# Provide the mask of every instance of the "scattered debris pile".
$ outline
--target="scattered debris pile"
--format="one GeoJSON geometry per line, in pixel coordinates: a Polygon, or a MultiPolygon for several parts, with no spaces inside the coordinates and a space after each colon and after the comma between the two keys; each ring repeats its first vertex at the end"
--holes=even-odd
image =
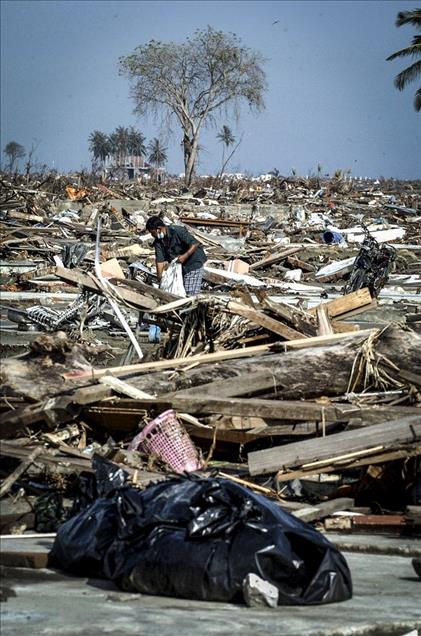
{"type": "MultiPolygon", "coordinates": [[[[82,496],[80,483],[92,470],[92,457],[103,458],[124,471],[132,487],[141,490],[152,482],[166,480],[177,471],[170,457],[144,444],[149,424],[168,410],[195,451],[200,483],[223,480],[265,496],[294,515],[324,530],[419,532],[421,525],[421,214],[420,183],[380,182],[348,182],[338,177],[327,181],[273,178],[270,182],[205,180],[192,192],[185,192],[176,181],[164,185],[72,183],[61,177],[33,183],[3,181],[0,202],[1,230],[2,389],[0,423],[2,532],[53,531],[74,512],[82,496]],[[166,223],[183,223],[204,246],[208,257],[202,294],[181,299],[158,288],[151,237],[143,228],[150,214],[160,215],[166,223]]],[[[173,449],[177,432],[163,425],[158,433],[173,449]]]]}

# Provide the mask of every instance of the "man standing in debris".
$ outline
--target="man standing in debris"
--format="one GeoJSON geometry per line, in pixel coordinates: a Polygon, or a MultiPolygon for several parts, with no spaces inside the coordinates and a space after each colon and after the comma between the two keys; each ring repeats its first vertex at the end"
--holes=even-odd
{"type": "Polygon", "coordinates": [[[183,280],[185,291],[187,296],[192,296],[200,292],[201,288],[203,272],[203,266],[207,259],[206,255],[202,246],[187,230],[184,226],[172,225],[166,225],[160,217],[156,216],[152,216],[147,220],[146,228],[152,235],[155,239],[154,243],[157,274],[159,282],[163,273],[167,266],[175,259],[182,264],[183,280]]]}

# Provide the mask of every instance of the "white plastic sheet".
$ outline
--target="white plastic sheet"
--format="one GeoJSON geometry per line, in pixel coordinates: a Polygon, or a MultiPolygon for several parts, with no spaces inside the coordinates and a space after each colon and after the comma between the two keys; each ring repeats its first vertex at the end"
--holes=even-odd
{"type": "Polygon", "coordinates": [[[160,288],[164,291],[171,293],[180,297],[186,297],[186,293],[184,288],[182,270],[182,265],[177,260],[173,260],[163,274],[161,281],[160,288]]]}

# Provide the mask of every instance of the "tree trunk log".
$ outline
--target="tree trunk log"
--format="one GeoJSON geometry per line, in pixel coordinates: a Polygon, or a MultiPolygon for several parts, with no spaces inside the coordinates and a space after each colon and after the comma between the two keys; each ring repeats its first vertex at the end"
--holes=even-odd
{"type": "MultiPolygon", "coordinates": [[[[314,348],[264,356],[255,359],[247,358],[200,366],[189,371],[175,373],[161,372],[129,378],[127,381],[145,392],[157,395],[188,389],[219,380],[244,376],[260,371],[271,373],[273,377],[273,390],[269,391],[272,397],[287,399],[315,398],[322,395],[327,396],[341,395],[347,391],[354,362],[362,345],[350,344],[314,348]]],[[[417,375],[421,373],[421,337],[414,332],[405,330],[397,326],[390,326],[374,345],[375,359],[381,362],[386,358],[401,370],[405,370],[417,375]]],[[[398,371],[394,372],[387,368],[388,374],[397,377],[398,371]]],[[[361,383],[353,390],[361,390],[363,387],[361,383]]]]}

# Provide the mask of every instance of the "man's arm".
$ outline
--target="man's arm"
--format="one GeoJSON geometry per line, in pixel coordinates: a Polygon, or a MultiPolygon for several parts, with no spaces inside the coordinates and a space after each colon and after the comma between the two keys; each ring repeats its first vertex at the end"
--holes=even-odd
{"type": "Polygon", "coordinates": [[[186,252],[178,256],[178,261],[182,264],[198,249],[199,245],[199,243],[195,243],[190,246],[186,252]]]}
{"type": "Polygon", "coordinates": [[[164,271],[168,265],[168,263],[169,262],[165,261],[160,262],[156,261],[156,268],[158,281],[160,282],[164,271]]]}
{"type": "Polygon", "coordinates": [[[178,229],[180,235],[184,242],[188,245],[188,249],[183,253],[179,255],[177,260],[182,264],[186,262],[191,255],[199,248],[200,242],[195,239],[188,231],[185,227],[183,227],[178,229]]]}

